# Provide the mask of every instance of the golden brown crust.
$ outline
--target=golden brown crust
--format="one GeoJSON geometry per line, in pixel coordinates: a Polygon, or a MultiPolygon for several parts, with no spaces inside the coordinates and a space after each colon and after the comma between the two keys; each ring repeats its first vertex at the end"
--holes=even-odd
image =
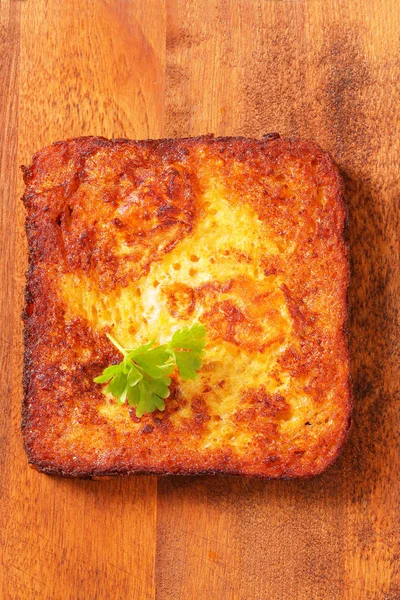
{"type": "MultiPolygon", "coordinates": [[[[139,142],[88,137],[59,142],[35,154],[31,166],[24,169],[29,259],[24,317],[25,343],[23,434],[29,462],[43,472],[75,477],[141,473],[168,474],[214,473],[268,477],[307,477],[322,472],[337,457],[349,432],[351,405],[346,335],[348,271],[347,249],[343,237],[345,213],[341,180],[331,158],[313,143],[272,137],[261,140],[207,137],[139,142]],[[201,308],[200,318],[206,325],[212,345],[224,344],[232,356],[238,351],[255,360],[280,346],[270,377],[282,386],[275,392],[267,391],[262,382],[237,392],[240,404],[229,416],[233,430],[219,443],[204,445],[223,418],[213,407],[229,392],[217,360],[205,361],[199,389],[188,395],[175,377],[166,410],[137,419],[129,407],[121,407],[124,419],[111,419],[105,411],[103,390],[92,381],[106,365],[121,359],[104,334],[108,326],[95,328],[83,314],[71,314],[67,299],[58,290],[68,275],[86,282],[109,299],[138,284],[149,276],[154,266],[173,254],[184,240],[190,238],[208,210],[204,202],[204,181],[211,181],[216,171],[226,184],[226,199],[234,207],[249,206],[276,247],[259,258],[232,246],[213,260],[233,260],[244,269],[234,277],[214,278],[192,285],[178,279],[160,287],[160,297],[168,318],[190,322],[201,308]],[[302,423],[301,433],[292,436],[285,426],[295,413],[291,394],[307,400],[320,425],[302,423]],[[235,432],[249,436],[251,443],[236,445],[235,432]],[[282,377],[291,379],[287,393],[283,391],[282,377]],[[285,318],[290,320],[290,337],[285,331],[285,318]],[[258,280],[247,274],[256,268],[258,280]],[[288,318],[279,308],[286,306],[288,318]]],[[[200,270],[200,249],[196,248],[190,273],[194,280],[200,270]]],[[[134,337],[137,327],[132,323],[130,333],[134,337]]],[[[171,266],[179,273],[180,264],[171,266]]]]}

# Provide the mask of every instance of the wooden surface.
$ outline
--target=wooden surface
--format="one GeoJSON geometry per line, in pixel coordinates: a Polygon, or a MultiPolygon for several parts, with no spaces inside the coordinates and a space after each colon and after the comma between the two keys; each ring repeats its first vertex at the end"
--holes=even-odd
{"type": "Polygon", "coordinates": [[[0,413],[0,531],[2,600],[30,599],[231,600],[400,600],[399,434],[399,239],[400,13],[397,0],[0,0],[0,195],[0,308],[0,374],[2,406],[0,413]],[[313,139],[332,153],[346,176],[352,268],[350,335],[355,402],[353,435],[340,459],[327,473],[313,480],[267,482],[209,477],[158,479],[150,477],[90,482],[55,480],[28,469],[20,435],[22,344],[21,314],[26,257],[20,164],[28,163],[34,151],[55,140],[86,134],[138,138],[208,133],[257,136],[270,131],[313,139]]]}

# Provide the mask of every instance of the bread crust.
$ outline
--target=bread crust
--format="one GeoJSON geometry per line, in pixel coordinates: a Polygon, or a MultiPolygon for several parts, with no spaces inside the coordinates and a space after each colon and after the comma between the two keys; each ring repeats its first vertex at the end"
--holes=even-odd
{"type": "MultiPolygon", "coordinates": [[[[88,478],[130,474],[183,475],[218,474],[276,478],[309,477],[323,472],[338,457],[349,434],[352,408],[347,338],[349,263],[345,237],[346,211],[341,177],[330,156],[313,143],[281,138],[272,133],[261,139],[207,137],[136,141],[86,137],[57,142],[35,154],[29,167],[22,167],[26,188],[23,199],[27,212],[26,231],[30,250],[23,318],[25,346],[23,383],[22,430],[29,463],[41,472],[59,476],[88,478]],[[199,199],[205,186],[198,174],[205,164],[220,170],[234,192],[234,202],[243,197],[281,243],[298,240],[293,259],[297,268],[266,252],[262,263],[265,277],[285,277],[279,288],[288,310],[294,342],[281,347],[276,369],[287,374],[310,400],[314,410],[330,420],[320,436],[311,437],[306,427],[302,438],[282,442],[281,425],[287,400],[259,385],[241,393],[243,404],[231,419],[238,431],[250,434],[254,448],[245,452],[225,443],[207,451],[200,446],[216,419],[208,402],[208,392],[184,399],[177,377],[165,412],[144,416],[140,421],[126,405],[120,409],[130,416],[130,428],[110,422],[98,409],[105,397],[92,380],[104,367],[121,359],[104,334],[108,327],[96,331],[82,315],[70,316],[65,301],[57,291],[57,283],[69,273],[91,278],[102,295],[111,295],[147,277],[154,263],[161,262],[196,230],[205,210],[199,199]],[[130,205],[128,218],[116,216],[122,184],[127,194],[137,194],[139,208],[130,205]],[[122,262],[113,243],[116,234],[128,244],[131,254],[122,262]],[[191,416],[176,423],[176,414],[189,403],[191,416]],[[290,195],[285,186],[291,168],[295,173],[288,185],[296,200],[289,207],[290,195]],[[308,266],[316,282],[313,287],[307,278],[308,266]],[[86,217],[92,213],[99,219],[95,223],[86,217]],[[97,178],[105,180],[100,192],[97,178]],[[329,305],[330,316],[321,309],[329,305]]],[[[174,318],[190,320],[195,302],[203,307],[202,317],[213,340],[255,356],[269,351],[257,322],[269,317],[263,312],[264,300],[244,275],[229,280],[192,286],[186,296],[180,283],[165,287],[166,304],[174,318]],[[245,294],[250,313],[242,312],[231,299],[245,294]],[[190,298],[183,307],[176,304],[183,297],[190,298]]],[[[253,258],[239,253],[234,258],[243,263],[253,258]]]]}

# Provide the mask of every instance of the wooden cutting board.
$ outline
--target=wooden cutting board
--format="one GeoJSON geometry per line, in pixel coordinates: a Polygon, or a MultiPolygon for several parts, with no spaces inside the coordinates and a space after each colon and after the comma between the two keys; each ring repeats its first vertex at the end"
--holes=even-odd
{"type": "Polygon", "coordinates": [[[1,491],[0,516],[2,599],[257,600],[400,600],[399,436],[399,240],[400,12],[397,0],[0,0],[0,137],[1,143],[0,270],[1,491]],[[258,136],[270,131],[313,139],[332,153],[345,175],[349,208],[349,235],[351,247],[350,340],[355,401],[353,435],[339,461],[322,476],[308,481],[258,481],[212,477],[170,478],[141,477],[90,482],[53,479],[30,470],[21,445],[20,424],[22,354],[21,316],[26,255],[20,164],[28,163],[34,151],[58,139],[89,134],[133,138],[213,134],[258,136]]]}

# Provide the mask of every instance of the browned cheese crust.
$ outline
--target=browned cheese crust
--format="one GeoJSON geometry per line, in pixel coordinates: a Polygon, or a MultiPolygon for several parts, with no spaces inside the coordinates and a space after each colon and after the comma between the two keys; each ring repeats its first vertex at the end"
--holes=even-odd
{"type": "Polygon", "coordinates": [[[215,473],[273,477],[308,477],[322,472],[337,457],[349,432],[351,406],[348,352],[346,338],[347,292],[349,275],[347,250],[343,235],[346,217],[340,176],[329,155],[313,143],[270,136],[261,139],[199,137],[194,139],[135,141],[87,137],[58,142],[36,154],[30,167],[24,167],[29,265],[26,290],[23,434],[30,465],[46,473],[85,477],[132,473],[183,474],[215,473]],[[128,405],[120,406],[92,379],[121,358],[104,333],[109,332],[129,348],[155,337],[162,344],[177,327],[203,322],[209,332],[204,365],[197,380],[184,382],[174,373],[171,397],[166,400],[166,410],[138,418],[128,405]]]}

